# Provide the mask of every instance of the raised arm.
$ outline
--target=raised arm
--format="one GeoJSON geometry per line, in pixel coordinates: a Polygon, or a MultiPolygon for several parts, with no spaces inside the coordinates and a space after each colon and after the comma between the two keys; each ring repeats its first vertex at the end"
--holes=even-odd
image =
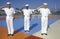
{"type": "Polygon", "coordinates": [[[0,6],[0,10],[3,10],[4,7],[0,6]]]}
{"type": "Polygon", "coordinates": [[[41,11],[39,9],[41,8],[39,7],[37,7],[38,12],[39,11],[41,11]]]}
{"type": "Polygon", "coordinates": [[[2,6],[0,6],[0,10],[2,10],[2,6]]]}
{"type": "Polygon", "coordinates": [[[23,15],[23,11],[24,7],[23,6],[20,10],[20,14],[21,12],[23,15]]]}

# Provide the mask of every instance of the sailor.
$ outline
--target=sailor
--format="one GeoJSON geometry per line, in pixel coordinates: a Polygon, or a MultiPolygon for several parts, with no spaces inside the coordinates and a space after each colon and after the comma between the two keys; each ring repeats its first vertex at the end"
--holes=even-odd
{"type": "Polygon", "coordinates": [[[47,31],[48,25],[48,15],[51,14],[50,10],[47,6],[49,5],[47,3],[43,3],[43,7],[41,8],[37,8],[39,12],[40,10],[41,16],[41,35],[45,35],[43,34],[47,35],[47,31]]]}
{"type": "Polygon", "coordinates": [[[8,37],[9,35],[13,36],[14,32],[13,23],[13,18],[15,17],[13,17],[15,13],[15,12],[14,8],[11,7],[11,3],[9,2],[7,2],[6,5],[5,9],[4,7],[0,7],[0,9],[5,11],[6,15],[6,20],[8,31],[8,37]]]}
{"type": "Polygon", "coordinates": [[[22,10],[24,15],[24,28],[25,32],[29,32],[30,24],[30,17],[32,14],[31,8],[30,10],[29,8],[29,4],[26,4],[25,7],[26,8],[22,10]]]}

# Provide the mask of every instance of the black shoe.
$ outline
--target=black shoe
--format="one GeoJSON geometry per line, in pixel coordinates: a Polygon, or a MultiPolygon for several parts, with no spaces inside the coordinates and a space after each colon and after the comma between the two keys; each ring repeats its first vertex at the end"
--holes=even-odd
{"type": "Polygon", "coordinates": [[[44,35],[44,33],[40,34],[43,35],[44,35]]]}
{"type": "Polygon", "coordinates": [[[29,32],[29,30],[25,30],[25,32],[29,32]]]}
{"type": "Polygon", "coordinates": [[[7,35],[10,36],[10,34],[7,35]]]}
{"type": "Polygon", "coordinates": [[[41,35],[43,35],[42,33],[41,35]]]}
{"type": "Polygon", "coordinates": [[[43,33],[40,35],[47,35],[47,33],[43,33]]]}
{"type": "Polygon", "coordinates": [[[46,32],[45,35],[47,35],[46,32]]]}
{"type": "Polygon", "coordinates": [[[10,34],[10,36],[14,36],[14,34],[10,34]]]}

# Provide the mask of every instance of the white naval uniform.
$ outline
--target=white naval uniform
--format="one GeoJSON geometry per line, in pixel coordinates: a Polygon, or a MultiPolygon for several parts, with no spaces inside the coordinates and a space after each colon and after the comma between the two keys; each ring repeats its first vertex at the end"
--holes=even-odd
{"type": "Polygon", "coordinates": [[[30,24],[30,14],[32,14],[32,11],[29,9],[24,9],[22,10],[24,14],[24,28],[25,32],[27,29],[29,32],[30,24]]]}
{"type": "Polygon", "coordinates": [[[14,8],[5,8],[1,9],[4,10],[7,16],[6,17],[6,21],[8,30],[8,34],[13,34],[14,33],[13,22],[13,16],[15,13],[15,12],[14,8]]]}
{"type": "Polygon", "coordinates": [[[48,15],[51,13],[49,9],[47,8],[41,8],[39,9],[42,17],[41,18],[41,33],[47,33],[48,21],[48,15]]]}

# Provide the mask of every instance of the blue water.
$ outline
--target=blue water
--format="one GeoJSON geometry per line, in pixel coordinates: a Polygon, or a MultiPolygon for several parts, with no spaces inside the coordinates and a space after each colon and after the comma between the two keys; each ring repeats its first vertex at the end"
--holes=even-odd
{"type": "MultiPolygon", "coordinates": [[[[30,32],[27,34],[32,34],[40,30],[41,30],[41,18],[40,18],[34,17],[36,18],[32,18],[30,24],[31,25],[30,28],[30,32]]],[[[24,19],[22,18],[18,18],[14,20],[14,29],[18,32],[24,32],[24,19]]],[[[48,24],[49,26],[58,20],[59,19],[54,18],[50,18],[48,24]]],[[[7,27],[6,25],[6,21],[4,20],[0,20],[0,26],[7,27]]]]}

